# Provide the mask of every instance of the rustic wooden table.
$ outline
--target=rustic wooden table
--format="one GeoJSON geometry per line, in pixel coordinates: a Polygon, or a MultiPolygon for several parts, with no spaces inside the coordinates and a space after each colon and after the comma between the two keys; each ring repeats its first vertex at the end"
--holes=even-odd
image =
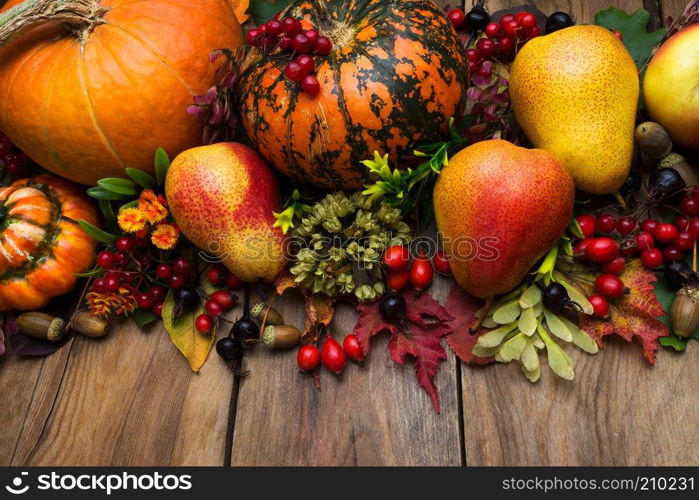
{"type": "MultiPolygon", "coordinates": [[[[613,341],[594,358],[575,350],[576,380],[570,383],[546,373],[536,385],[525,380],[516,364],[471,368],[460,365],[451,352],[436,381],[440,393],[442,412],[436,415],[424,391],[417,385],[411,364],[401,368],[390,361],[385,350],[387,337],[377,341],[364,368],[351,365],[340,380],[324,371],[320,393],[296,371],[294,354],[271,352],[262,346],[246,354],[244,363],[251,376],[235,380],[227,366],[213,353],[200,374],[193,374],[162,328],[141,332],[130,323],[118,326],[102,342],[78,337],[57,353],[45,359],[0,358],[0,423],[0,465],[541,465],[699,465],[699,350],[694,343],[683,356],[662,349],[653,368],[643,360],[639,346],[613,341]]],[[[535,3],[546,14],[560,9],[574,13],[579,23],[592,22],[594,12],[612,3],[629,11],[645,6],[658,24],[667,15],[678,16],[687,0],[628,0],[556,1],[542,0],[535,3]]],[[[303,310],[300,299],[291,292],[278,302],[287,320],[303,325],[303,310]]],[[[339,332],[349,332],[355,323],[355,311],[341,308],[332,327],[339,332]]],[[[489,0],[490,11],[524,3],[520,0],[489,0]]],[[[450,284],[441,280],[432,289],[437,300],[444,301],[450,284]]]]}

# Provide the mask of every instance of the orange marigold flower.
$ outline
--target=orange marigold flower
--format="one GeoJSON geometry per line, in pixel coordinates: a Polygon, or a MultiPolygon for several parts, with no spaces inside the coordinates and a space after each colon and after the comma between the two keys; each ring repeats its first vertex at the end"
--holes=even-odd
{"type": "Polygon", "coordinates": [[[158,225],[151,235],[151,243],[158,248],[164,250],[169,250],[175,247],[177,243],[179,232],[177,228],[171,224],[167,223],[163,223],[158,225]]]}
{"type": "Polygon", "coordinates": [[[164,205],[160,202],[160,197],[155,195],[153,191],[149,189],[146,189],[141,192],[139,199],[139,208],[143,213],[147,221],[152,224],[162,221],[168,214],[168,212],[164,205]]]}
{"type": "Polygon", "coordinates": [[[139,231],[145,228],[146,222],[146,218],[142,211],[137,208],[133,207],[131,208],[127,208],[120,211],[118,217],[118,222],[119,226],[123,231],[131,233],[139,231]]]}

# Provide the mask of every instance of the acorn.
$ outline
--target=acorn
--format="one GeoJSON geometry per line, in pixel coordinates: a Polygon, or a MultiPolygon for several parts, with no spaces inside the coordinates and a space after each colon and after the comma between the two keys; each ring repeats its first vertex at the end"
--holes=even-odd
{"type": "Polygon", "coordinates": [[[66,323],[63,319],[39,312],[30,312],[21,314],[16,320],[19,329],[24,333],[35,338],[55,342],[63,338],[66,331],[65,327],[66,323]]]}
{"type": "Polygon", "coordinates": [[[72,329],[85,336],[93,338],[99,338],[105,336],[109,331],[109,323],[105,320],[89,313],[89,311],[78,311],[73,317],[71,321],[70,326],[72,329]]]}
{"type": "Polygon", "coordinates": [[[669,135],[663,127],[657,123],[653,122],[644,122],[637,126],[634,133],[637,144],[643,153],[650,158],[656,160],[660,159],[668,155],[672,149],[672,141],[669,135]]]}
{"type": "Polygon", "coordinates": [[[699,185],[699,178],[696,173],[694,168],[689,164],[683,156],[677,153],[670,153],[661,160],[658,165],[658,168],[670,168],[676,171],[685,182],[686,186],[691,187],[699,185]]]}
{"type": "Polygon", "coordinates": [[[671,318],[673,329],[675,334],[681,337],[690,337],[699,326],[699,289],[693,286],[685,286],[679,290],[673,302],[671,310],[671,318]]]}
{"type": "Polygon", "coordinates": [[[299,329],[289,325],[270,325],[265,328],[263,335],[263,341],[269,348],[286,348],[295,346],[300,342],[301,336],[299,329]]]}
{"type": "Polygon", "coordinates": [[[269,325],[284,325],[284,319],[280,312],[260,300],[252,305],[250,310],[252,317],[259,321],[263,321],[267,313],[266,324],[269,325]]]}

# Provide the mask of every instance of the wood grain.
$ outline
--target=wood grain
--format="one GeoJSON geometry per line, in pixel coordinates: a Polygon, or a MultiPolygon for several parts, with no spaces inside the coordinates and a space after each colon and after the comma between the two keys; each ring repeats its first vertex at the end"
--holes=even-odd
{"type": "Polygon", "coordinates": [[[523,5],[534,5],[545,14],[549,15],[554,12],[558,11],[562,11],[570,13],[577,23],[593,23],[595,12],[613,5],[631,12],[643,7],[643,0],[587,0],[583,1],[579,0],[538,0],[534,1],[530,0],[487,0],[486,7],[491,13],[501,9],[510,8],[523,5]]]}
{"type": "MultiPolygon", "coordinates": [[[[425,392],[417,385],[412,364],[403,367],[396,365],[389,359],[386,348],[388,337],[374,340],[369,357],[363,367],[350,363],[340,379],[325,370],[321,372],[322,391],[316,391],[309,378],[297,372],[294,353],[271,351],[261,346],[246,356],[245,364],[252,374],[242,382],[239,393],[232,451],[232,465],[458,465],[462,463],[460,446],[456,368],[453,354],[440,368],[436,383],[440,393],[441,414],[436,414],[425,392]]],[[[299,326],[303,324],[303,308],[301,300],[294,292],[288,292],[276,302],[288,322],[299,326]]],[[[335,319],[332,330],[340,341],[352,329],[356,320],[356,313],[348,307],[342,307],[335,319]]],[[[432,289],[435,297],[443,300],[449,285],[443,279],[432,289]]]]}

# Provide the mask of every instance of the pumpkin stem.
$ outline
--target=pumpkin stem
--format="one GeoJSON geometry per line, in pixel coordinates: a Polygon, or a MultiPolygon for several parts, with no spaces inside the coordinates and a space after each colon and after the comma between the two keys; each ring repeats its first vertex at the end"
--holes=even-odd
{"type": "Polygon", "coordinates": [[[64,24],[67,30],[83,41],[94,27],[105,23],[103,16],[107,9],[99,5],[99,0],[25,0],[25,1],[0,14],[0,48],[29,30],[48,22],[60,22],[64,24]]]}

